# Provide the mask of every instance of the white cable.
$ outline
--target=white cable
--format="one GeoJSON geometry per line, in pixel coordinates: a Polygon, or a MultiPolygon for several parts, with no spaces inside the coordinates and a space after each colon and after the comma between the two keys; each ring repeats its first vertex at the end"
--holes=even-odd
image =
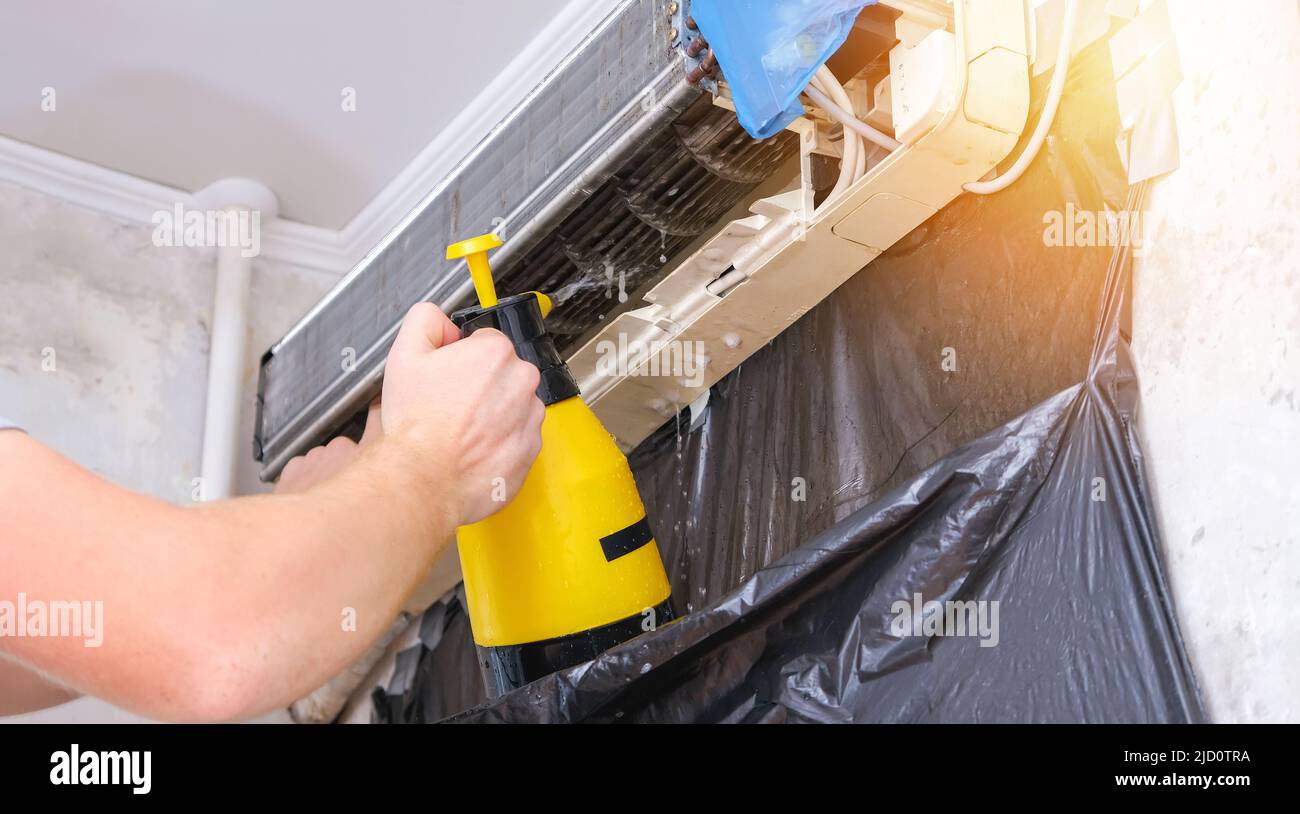
{"type": "Polygon", "coordinates": [[[866,139],[886,149],[891,151],[901,146],[900,142],[865,123],[832,101],[822,92],[815,87],[809,86],[804,91],[812,101],[841,123],[866,139]]]}
{"type": "Polygon", "coordinates": [[[1071,57],[1073,34],[1078,0],[1065,0],[1064,23],[1047,98],[1035,129],[1028,143],[1015,162],[1002,175],[990,180],[967,183],[962,187],[965,191],[977,194],[991,194],[1002,190],[1020,178],[1039,152],[1053,121],[1062,96],[1071,57]]]}
{"type": "MultiPolygon", "coordinates": [[[[839,94],[832,94],[832,100],[856,118],[859,112],[854,104],[854,100],[838,82],[827,66],[822,65],[819,71],[825,71],[824,81],[832,85],[839,94]]],[[[859,140],[860,145],[854,164],[852,176],[854,183],[865,175],[867,164],[867,145],[859,140]]],[[[825,85],[817,86],[825,92],[825,85]]],[[[856,131],[847,131],[858,137],[856,131]]]]}
{"type": "MultiPolygon", "coordinates": [[[[867,149],[856,131],[849,128],[842,128],[844,150],[842,155],[840,175],[835,186],[825,198],[825,202],[830,202],[865,174],[867,163],[867,149]]],[[[827,66],[821,65],[811,81],[812,86],[827,96],[835,106],[846,109],[856,116],[856,111],[852,99],[827,66]]]]}
{"type": "MultiPolygon", "coordinates": [[[[864,143],[858,153],[853,177],[855,181],[861,179],[866,173],[867,166],[866,161],[866,157],[867,151],[864,143]]],[[[854,112],[856,116],[856,108],[854,112]]]]}
{"type": "MultiPolygon", "coordinates": [[[[854,156],[862,155],[865,151],[862,147],[862,140],[852,133],[843,133],[840,139],[840,177],[836,187],[841,189],[853,182],[853,169],[856,162],[854,156]]],[[[836,89],[843,93],[845,89],[840,87],[833,74],[829,78],[819,72],[813,76],[813,85],[825,94],[836,95],[836,89]]]]}
{"type": "MultiPolygon", "coordinates": [[[[859,162],[865,159],[865,149],[856,135],[846,129],[842,141],[842,151],[839,175],[835,185],[827,195],[825,201],[833,200],[855,180],[855,171],[859,162]]],[[[823,67],[813,77],[811,83],[834,94],[837,88],[840,95],[847,96],[829,71],[823,67]]]]}

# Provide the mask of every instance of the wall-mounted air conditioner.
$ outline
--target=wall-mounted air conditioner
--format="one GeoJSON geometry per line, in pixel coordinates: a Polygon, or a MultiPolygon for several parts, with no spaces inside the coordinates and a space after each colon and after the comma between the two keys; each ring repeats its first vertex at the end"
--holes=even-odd
{"type": "Polygon", "coordinates": [[[815,81],[805,113],[772,139],[753,140],[735,119],[725,75],[718,82],[688,20],[690,3],[628,0],[606,19],[494,132],[262,360],[255,452],[270,480],[290,458],[334,434],[353,432],[382,379],[384,357],[407,307],[430,299],[449,311],[469,303],[470,287],[463,266],[442,260],[445,245],[464,236],[495,230],[506,242],[493,259],[501,291],[544,290],[557,302],[549,323],[585,397],[624,449],[631,449],[889,247],[996,167],[1012,150],[1024,129],[1029,107],[1028,24],[1023,0],[884,0],[863,10],[847,39],[815,81]]]}

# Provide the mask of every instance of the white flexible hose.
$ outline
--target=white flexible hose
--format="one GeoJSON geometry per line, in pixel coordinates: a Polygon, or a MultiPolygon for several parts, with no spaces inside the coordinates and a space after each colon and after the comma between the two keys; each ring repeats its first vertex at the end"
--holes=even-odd
{"type": "Polygon", "coordinates": [[[1064,22],[1047,98],[1032,136],[1016,161],[1002,175],[990,180],[967,183],[962,187],[965,191],[977,194],[991,194],[1002,190],[1020,178],[1039,152],[1053,121],[1062,96],[1071,58],[1072,44],[1077,4],[1077,0],[1065,0],[1064,22]]]}
{"type": "MultiPolygon", "coordinates": [[[[835,186],[825,198],[825,203],[833,200],[842,192],[865,175],[867,167],[867,148],[856,131],[851,128],[842,128],[844,149],[841,161],[840,175],[835,186]]],[[[857,112],[852,99],[827,66],[821,65],[811,81],[812,86],[827,96],[835,106],[847,110],[856,118],[857,112]]]]}
{"type": "Polygon", "coordinates": [[[866,139],[886,149],[892,151],[902,145],[897,140],[863,122],[827,97],[823,92],[810,85],[804,91],[812,101],[841,123],[866,139]]]}
{"type": "MultiPolygon", "coordinates": [[[[835,198],[856,180],[855,172],[858,165],[865,161],[865,149],[856,135],[846,129],[842,143],[842,151],[839,174],[836,183],[824,200],[829,201],[835,198]]],[[[846,99],[847,95],[832,74],[823,65],[812,78],[812,85],[846,99]]]]}
{"type": "Polygon", "coordinates": [[[864,144],[858,154],[853,177],[855,181],[863,177],[866,172],[866,155],[867,151],[864,144]]]}

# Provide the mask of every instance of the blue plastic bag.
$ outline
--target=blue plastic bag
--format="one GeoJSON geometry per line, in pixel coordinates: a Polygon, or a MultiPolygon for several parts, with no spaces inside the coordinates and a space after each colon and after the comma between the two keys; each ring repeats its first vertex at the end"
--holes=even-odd
{"type": "Polygon", "coordinates": [[[877,0],[694,0],[690,12],[717,59],[729,85],[741,124],[754,138],[765,138],[776,134],[803,112],[798,97],[821,64],[844,42],[859,12],[877,0]]]}

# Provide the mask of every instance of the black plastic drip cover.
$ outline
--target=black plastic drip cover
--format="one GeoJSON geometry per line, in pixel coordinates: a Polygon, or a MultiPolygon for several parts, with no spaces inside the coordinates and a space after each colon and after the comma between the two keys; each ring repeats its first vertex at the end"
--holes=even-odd
{"type": "Polygon", "coordinates": [[[537,395],[547,406],[580,394],[577,383],[556,349],[552,338],[546,330],[537,297],[532,292],[500,299],[497,305],[488,308],[474,307],[463,309],[452,314],[452,322],[467,336],[482,328],[493,328],[499,330],[511,340],[519,357],[537,367],[541,374],[537,395]]]}

